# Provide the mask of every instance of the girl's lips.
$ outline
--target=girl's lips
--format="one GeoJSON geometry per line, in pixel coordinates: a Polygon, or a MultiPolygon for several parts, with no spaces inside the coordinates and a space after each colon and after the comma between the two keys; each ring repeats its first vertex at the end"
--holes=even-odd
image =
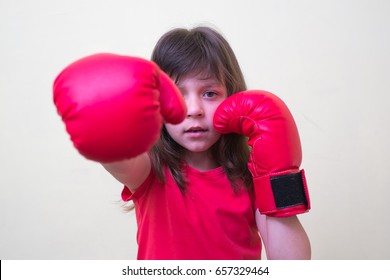
{"type": "Polygon", "coordinates": [[[207,130],[207,129],[200,127],[196,126],[194,127],[190,127],[190,128],[185,130],[185,133],[191,133],[206,132],[207,130]]]}
{"type": "Polygon", "coordinates": [[[189,129],[185,130],[185,134],[193,138],[203,137],[207,132],[208,130],[204,128],[200,127],[190,127],[189,129]]]}

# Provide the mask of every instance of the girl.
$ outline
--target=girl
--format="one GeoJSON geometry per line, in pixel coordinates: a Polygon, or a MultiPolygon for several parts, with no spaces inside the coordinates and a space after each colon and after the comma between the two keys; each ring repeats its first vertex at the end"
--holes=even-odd
{"type": "Polygon", "coordinates": [[[264,242],[268,259],[310,259],[310,246],[308,238],[297,217],[281,218],[273,218],[261,215],[254,207],[253,191],[251,175],[247,167],[249,152],[246,137],[236,134],[219,135],[213,128],[213,117],[215,111],[222,101],[232,94],[246,89],[244,79],[235,55],[226,40],[217,32],[207,27],[199,27],[192,30],[176,29],[169,32],[162,37],[157,44],[152,55],[152,60],[173,79],[183,95],[187,106],[187,118],[179,125],[165,124],[162,130],[160,139],[149,153],[145,153],[133,160],[132,166],[125,172],[117,172],[117,167],[104,165],[118,180],[126,185],[122,195],[125,201],[134,200],[138,229],[139,259],[259,259],[261,255],[261,243],[258,233],[259,231],[264,242]]]}
{"type": "Polygon", "coordinates": [[[187,113],[184,120],[177,124],[164,123],[159,138],[153,147],[129,159],[105,162],[100,160],[105,168],[118,180],[125,185],[122,194],[123,201],[133,201],[138,225],[138,259],[260,259],[263,241],[268,259],[310,259],[310,242],[296,215],[282,218],[261,215],[255,205],[253,182],[251,173],[248,168],[248,160],[250,152],[245,136],[233,133],[220,135],[214,128],[213,121],[215,111],[224,100],[235,93],[246,90],[245,82],[237,60],[227,41],[216,31],[207,27],[198,27],[190,30],[182,29],[171,30],[161,37],[154,49],[152,59],[171,79],[180,91],[187,109],[187,113]]]}

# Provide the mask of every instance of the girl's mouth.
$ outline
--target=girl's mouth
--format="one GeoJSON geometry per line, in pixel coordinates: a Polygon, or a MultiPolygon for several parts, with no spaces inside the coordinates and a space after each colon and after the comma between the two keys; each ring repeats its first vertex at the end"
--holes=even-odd
{"type": "Polygon", "coordinates": [[[192,133],[205,132],[208,130],[201,127],[195,126],[197,127],[190,127],[189,129],[185,130],[185,133],[192,133]]]}
{"type": "Polygon", "coordinates": [[[185,130],[185,134],[190,136],[193,137],[202,137],[208,130],[204,128],[197,126],[193,126],[195,127],[190,127],[190,128],[185,130]]]}

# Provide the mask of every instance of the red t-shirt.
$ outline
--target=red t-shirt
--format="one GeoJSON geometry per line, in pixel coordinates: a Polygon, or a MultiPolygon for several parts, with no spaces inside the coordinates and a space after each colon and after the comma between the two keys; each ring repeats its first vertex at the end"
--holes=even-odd
{"type": "Polygon", "coordinates": [[[135,206],[136,218],[138,226],[137,238],[138,248],[138,259],[148,259],[161,260],[174,259],[178,260],[203,259],[229,260],[240,259],[261,259],[261,242],[255,220],[253,198],[243,189],[236,194],[232,189],[230,183],[222,167],[203,172],[190,167],[186,166],[185,174],[188,181],[187,191],[183,196],[168,169],[165,169],[166,177],[166,184],[161,184],[156,178],[153,171],[135,193],[131,193],[127,187],[123,188],[122,197],[124,201],[133,200],[135,206]]]}

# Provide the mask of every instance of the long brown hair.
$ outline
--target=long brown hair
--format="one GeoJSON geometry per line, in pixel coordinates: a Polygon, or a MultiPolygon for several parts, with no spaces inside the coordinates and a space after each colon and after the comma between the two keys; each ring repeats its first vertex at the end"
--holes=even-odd
{"type": "MultiPolygon", "coordinates": [[[[246,90],[246,84],[241,70],[235,55],[229,44],[220,33],[209,27],[197,27],[192,29],[176,28],[164,34],[157,43],[153,51],[151,59],[166,73],[177,81],[183,76],[187,74],[209,73],[226,87],[228,96],[240,91],[246,90]]],[[[241,181],[247,189],[251,189],[253,184],[251,175],[247,167],[249,155],[249,148],[245,137],[237,134],[225,134],[211,148],[212,154],[218,165],[222,166],[228,177],[234,190],[237,190],[237,182],[241,181]]],[[[168,167],[175,181],[184,194],[186,187],[186,179],[182,171],[184,148],[174,141],[163,126],[160,138],[151,150],[152,167],[157,177],[161,182],[165,181],[164,165],[168,167]]]]}

